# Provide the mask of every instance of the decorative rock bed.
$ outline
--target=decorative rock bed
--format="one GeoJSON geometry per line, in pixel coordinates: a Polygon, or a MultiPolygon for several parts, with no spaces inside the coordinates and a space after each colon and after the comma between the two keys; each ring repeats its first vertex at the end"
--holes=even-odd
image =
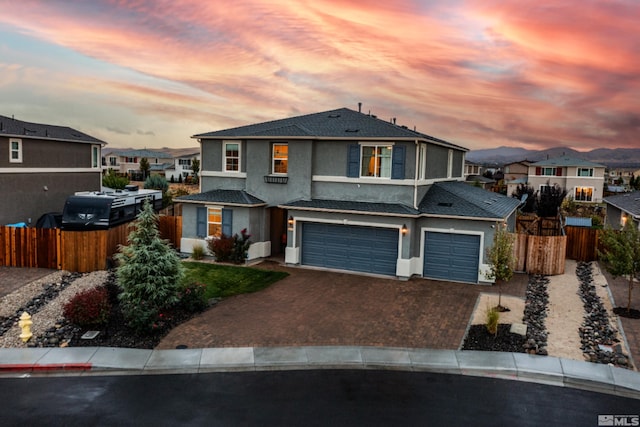
{"type": "Polygon", "coordinates": [[[545,320],[547,316],[547,308],[549,301],[549,297],[547,287],[549,280],[547,277],[539,275],[531,275],[527,286],[523,321],[527,326],[527,339],[524,345],[524,351],[530,354],[547,355],[547,338],[548,336],[545,324],[545,320]]]}
{"type": "Polygon", "coordinates": [[[582,344],[581,348],[586,360],[594,363],[611,364],[620,367],[630,368],[628,356],[623,353],[618,336],[618,331],[612,327],[608,314],[600,298],[597,294],[592,275],[592,264],[587,262],[582,262],[577,264],[576,274],[580,282],[579,295],[583,302],[585,313],[583,325],[579,329],[582,344]]]}

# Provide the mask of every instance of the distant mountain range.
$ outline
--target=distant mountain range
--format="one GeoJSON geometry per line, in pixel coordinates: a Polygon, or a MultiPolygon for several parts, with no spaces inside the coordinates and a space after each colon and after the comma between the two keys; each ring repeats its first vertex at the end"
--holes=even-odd
{"type": "Polygon", "coordinates": [[[565,156],[586,160],[604,165],[610,167],[625,168],[640,167],[640,148],[625,149],[621,148],[611,149],[603,148],[597,149],[587,152],[581,152],[565,147],[559,147],[543,150],[528,150],[523,148],[511,147],[500,147],[492,149],[474,150],[468,152],[466,156],[467,161],[488,165],[501,165],[524,160],[535,162],[551,158],[565,156]]]}

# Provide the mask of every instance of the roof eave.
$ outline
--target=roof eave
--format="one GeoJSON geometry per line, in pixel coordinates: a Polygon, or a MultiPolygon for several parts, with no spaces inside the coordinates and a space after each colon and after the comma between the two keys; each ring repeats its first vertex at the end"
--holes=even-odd
{"type": "Polygon", "coordinates": [[[352,214],[361,214],[383,216],[395,217],[412,218],[418,218],[421,214],[416,214],[408,213],[404,214],[398,213],[380,212],[368,211],[364,211],[341,209],[318,208],[310,207],[303,207],[283,204],[277,206],[278,208],[292,210],[308,211],[323,212],[331,213],[352,214]]]}
{"type": "Polygon", "coordinates": [[[35,136],[21,134],[17,134],[1,133],[0,136],[12,138],[29,139],[34,139],[51,141],[79,143],[107,145],[107,143],[103,141],[99,140],[92,141],[90,140],[77,140],[61,138],[44,137],[33,135],[35,136]]]}
{"type": "Polygon", "coordinates": [[[192,200],[178,199],[174,201],[181,203],[193,204],[206,205],[217,204],[226,206],[243,207],[261,207],[268,206],[268,203],[248,204],[239,203],[235,203],[220,201],[212,201],[192,200]]]}

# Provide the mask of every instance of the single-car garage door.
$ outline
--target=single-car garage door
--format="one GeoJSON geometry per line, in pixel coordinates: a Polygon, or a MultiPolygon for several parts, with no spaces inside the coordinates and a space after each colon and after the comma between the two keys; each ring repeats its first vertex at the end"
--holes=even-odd
{"type": "Polygon", "coordinates": [[[477,283],[478,277],[478,269],[480,245],[480,235],[474,235],[436,232],[426,232],[424,251],[424,269],[423,275],[426,277],[446,280],[477,283]]]}
{"type": "Polygon", "coordinates": [[[301,257],[302,264],[306,265],[387,275],[395,275],[398,255],[398,229],[318,223],[304,223],[302,226],[301,257]]]}

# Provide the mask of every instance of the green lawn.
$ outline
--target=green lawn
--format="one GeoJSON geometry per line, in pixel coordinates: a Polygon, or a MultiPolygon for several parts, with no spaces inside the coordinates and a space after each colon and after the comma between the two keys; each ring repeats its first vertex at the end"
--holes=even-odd
{"type": "Polygon", "coordinates": [[[289,275],[283,272],[263,270],[247,267],[233,266],[196,262],[183,262],[186,271],[185,284],[196,282],[206,284],[206,298],[222,298],[244,293],[249,293],[261,290],[289,275]]]}

